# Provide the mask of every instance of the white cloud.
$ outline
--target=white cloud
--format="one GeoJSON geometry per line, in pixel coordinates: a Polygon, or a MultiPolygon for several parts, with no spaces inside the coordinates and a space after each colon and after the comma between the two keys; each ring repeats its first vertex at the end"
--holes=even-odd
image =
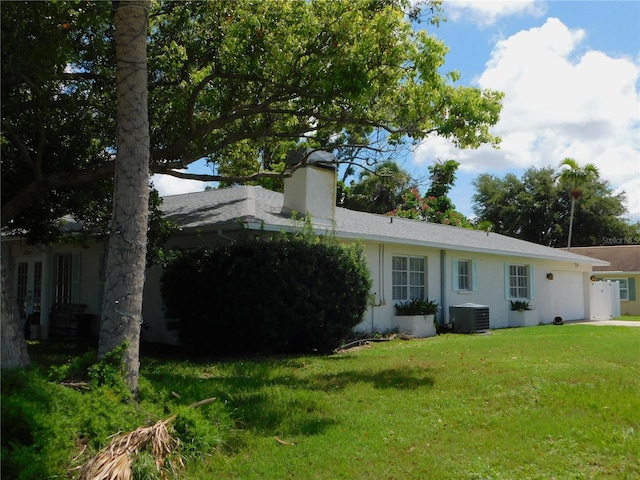
{"type": "Polygon", "coordinates": [[[161,197],[180,194],[203,191],[206,185],[203,181],[181,179],[169,175],[157,174],[151,177],[151,180],[156,189],[159,193],[161,197]]]}
{"type": "Polygon", "coordinates": [[[444,6],[447,15],[451,20],[456,21],[467,18],[481,26],[486,26],[494,24],[499,18],[516,15],[531,15],[537,17],[543,15],[546,11],[546,2],[541,0],[509,0],[505,1],[499,0],[445,0],[444,6]]]}
{"type": "Polygon", "coordinates": [[[622,184],[616,189],[615,193],[625,192],[626,196],[626,205],[629,218],[633,221],[640,221],[640,176],[622,184]]]}
{"type": "Polygon", "coordinates": [[[631,58],[613,58],[603,52],[591,50],[577,56],[576,51],[586,37],[586,31],[570,29],[557,19],[551,17],[541,27],[519,32],[497,43],[483,72],[477,80],[479,87],[503,91],[505,95],[501,117],[493,132],[503,138],[500,150],[483,147],[477,150],[459,151],[443,139],[431,139],[420,146],[413,159],[417,163],[453,158],[460,162],[462,171],[473,172],[492,171],[496,173],[531,167],[557,166],[562,159],[569,156],[581,164],[593,163],[600,169],[601,177],[611,182],[612,187],[627,191],[629,215],[635,220],[640,220],[640,97],[638,86],[640,75],[640,62],[631,58]]]}

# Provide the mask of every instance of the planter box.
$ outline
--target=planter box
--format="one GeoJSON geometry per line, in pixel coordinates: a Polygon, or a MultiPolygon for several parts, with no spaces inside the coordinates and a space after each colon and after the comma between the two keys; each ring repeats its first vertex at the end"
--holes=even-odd
{"type": "Polygon", "coordinates": [[[436,328],[434,322],[434,315],[416,315],[414,316],[394,316],[392,321],[393,323],[392,327],[397,327],[400,332],[405,332],[416,337],[421,338],[435,336],[436,334],[436,328]]]}
{"type": "Polygon", "coordinates": [[[539,323],[537,312],[535,310],[513,311],[510,310],[508,315],[509,323],[509,327],[516,327],[537,326],[539,323]]]}

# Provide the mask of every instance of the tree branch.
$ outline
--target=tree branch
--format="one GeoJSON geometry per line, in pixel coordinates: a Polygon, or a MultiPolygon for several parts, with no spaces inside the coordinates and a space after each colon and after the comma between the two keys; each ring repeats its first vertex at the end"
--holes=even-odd
{"type": "Polygon", "coordinates": [[[199,174],[184,172],[173,170],[166,170],[160,173],[178,178],[190,180],[194,180],[206,182],[245,183],[263,178],[283,178],[290,177],[293,172],[290,170],[282,173],[274,172],[256,172],[256,173],[244,176],[229,176],[209,174],[199,174]]]}
{"type": "Polygon", "coordinates": [[[114,163],[108,162],[89,170],[72,172],[65,172],[48,174],[37,180],[35,179],[27,185],[21,188],[19,192],[2,205],[1,217],[1,225],[4,227],[28,207],[33,204],[37,203],[44,194],[53,189],[67,188],[71,185],[85,184],[90,182],[112,178],[114,174],[114,163]]]}

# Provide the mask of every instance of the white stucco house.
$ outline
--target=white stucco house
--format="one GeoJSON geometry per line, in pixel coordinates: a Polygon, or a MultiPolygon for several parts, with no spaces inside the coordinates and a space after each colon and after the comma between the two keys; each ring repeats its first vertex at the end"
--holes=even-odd
{"type": "MultiPolygon", "coordinates": [[[[394,304],[419,296],[439,302],[438,323],[450,323],[450,307],[468,304],[471,310],[481,307],[489,310],[489,325],[491,329],[520,326],[510,315],[511,300],[527,301],[533,309],[528,313],[527,326],[550,323],[558,316],[566,320],[586,319],[590,318],[589,285],[593,267],[609,265],[606,261],[539,245],[494,233],[348,210],[335,207],[336,171],[330,163],[310,162],[306,167],[298,169],[285,182],[284,194],[253,186],[240,186],[165,197],[162,207],[166,217],[182,227],[182,231],[171,238],[170,245],[186,248],[221,242],[231,242],[243,232],[258,236],[271,232],[291,231],[300,227],[300,220],[292,220],[292,215],[310,214],[317,233],[330,232],[343,242],[362,242],[371,274],[372,284],[370,305],[358,329],[365,332],[393,329],[394,304]]],[[[78,304],[76,320],[56,333],[70,335],[91,331],[97,333],[101,307],[106,241],[99,241],[88,248],[65,246],[36,247],[27,245],[19,238],[5,238],[13,267],[20,307],[25,318],[32,312],[40,312],[40,325],[34,328],[34,334],[44,338],[55,334],[59,321],[51,309],[56,304],[78,304]]],[[[144,341],[176,343],[175,332],[169,328],[172,319],[165,318],[160,293],[161,268],[153,267],[147,271],[144,299],[144,341]]]]}

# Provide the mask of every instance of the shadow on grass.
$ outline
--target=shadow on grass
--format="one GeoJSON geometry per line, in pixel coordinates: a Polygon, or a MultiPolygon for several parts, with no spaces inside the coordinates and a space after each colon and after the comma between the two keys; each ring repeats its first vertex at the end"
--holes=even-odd
{"type": "Polygon", "coordinates": [[[190,370],[180,372],[169,364],[158,362],[152,367],[144,370],[143,375],[148,379],[195,401],[201,398],[215,396],[223,403],[240,428],[255,430],[268,435],[284,434],[293,435],[314,435],[321,434],[337,421],[327,416],[326,402],[331,402],[330,397],[318,395],[318,392],[333,393],[357,385],[373,389],[410,390],[432,386],[434,382],[428,370],[415,366],[382,369],[352,370],[348,369],[330,373],[307,373],[303,371],[306,365],[303,358],[266,359],[259,359],[192,365],[190,370]]]}
{"type": "MultiPolygon", "coordinates": [[[[325,402],[331,401],[325,396],[318,396],[317,392],[338,392],[357,385],[372,389],[409,390],[433,386],[433,380],[428,370],[410,365],[392,368],[380,369],[375,366],[365,369],[338,368],[337,371],[310,373],[304,371],[309,363],[308,357],[277,357],[226,359],[192,359],[178,348],[143,345],[141,353],[141,375],[150,387],[141,388],[141,401],[147,391],[149,401],[164,403],[169,411],[174,411],[173,405],[186,405],[206,398],[217,397],[220,406],[240,428],[253,429],[266,434],[313,435],[320,434],[337,422],[326,414],[325,402]]],[[[93,344],[82,342],[49,342],[30,346],[34,360],[43,366],[60,364],[93,348],[93,344]]]]}
{"type": "Polygon", "coordinates": [[[319,375],[310,382],[313,386],[311,388],[320,390],[343,389],[353,384],[360,383],[370,384],[374,389],[413,389],[426,386],[432,386],[434,382],[426,369],[417,367],[407,366],[402,368],[392,368],[383,370],[369,371],[356,371],[358,372],[347,371],[334,374],[327,374],[319,375]]]}

